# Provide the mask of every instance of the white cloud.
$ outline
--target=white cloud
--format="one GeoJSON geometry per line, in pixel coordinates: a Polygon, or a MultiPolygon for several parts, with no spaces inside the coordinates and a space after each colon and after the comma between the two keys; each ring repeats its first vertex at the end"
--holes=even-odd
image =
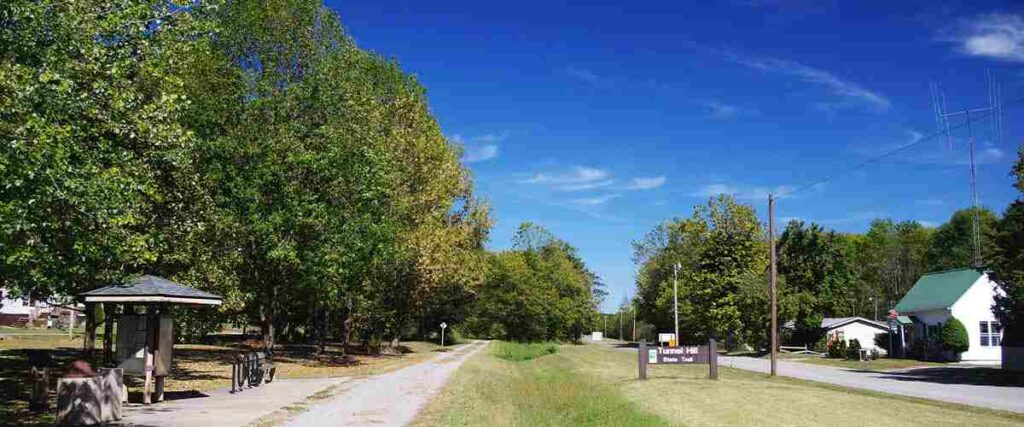
{"type": "Polygon", "coordinates": [[[699,103],[708,110],[708,117],[715,120],[729,120],[735,118],[739,113],[738,107],[717,101],[712,100],[699,103]]]}
{"type": "Polygon", "coordinates": [[[564,69],[565,74],[593,86],[600,88],[609,88],[612,84],[610,79],[601,76],[590,70],[571,66],[569,66],[564,69]]]}
{"type": "Polygon", "coordinates": [[[519,182],[526,184],[549,184],[561,186],[591,184],[600,181],[606,180],[611,176],[608,171],[601,169],[580,166],[576,166],[565,172],[551,174],[545,173],[537,173],[527,179],[519,182]]]}
{"type": "Polygon", "coordinates": [[[588,190],[607,187],[614,184],[614,180],[610,179],[608,180],[598,181],[568,184],[555,186],[554,189],[561,191],[579,191],[588,190]]]}
{"type": "Polygon", "coordinates": [[[1024,62],[1024,17],[1018,15],[993,13],[977,16],[963,20],[953,29],[947,32],[944,39],[956,44],[956,49],[965,55],[982,57],[1011,62],[1024,62]]]}
{"type": "Polygon", "coordinates": [[[774,187],[743,187],[722,183],[713,183],[702,187],[690,194],[690,196],[704,198],[713,197],[722,194],[730,195],[738,199],[767,199],[769,194],[773,194],[780,198],[785,198],[792,197],[788,194],[796,188],[789,185],[785,185],[774,187]]]}
{"type": "Polygon", "coordinates": [[[489,160],[496,158],[498,155],[498,145],[489,144],[491,145],[473,146],[467,147],[463,155],[463,162],[471,163],[489,160]]]}
{"type": "Polygon", "coordinates": [[[717,53],[728,60],[746,67],[766,72],[795,77],[806,82],[820,86],[837,95],[849,101],[867,105],[879,110],[887,110],[891,104],[887,98],[858,84],[843,79],[827,71],[809,66],[793,61],[779,58],[752,56],[726,50],[718,50],[717,53]]]}
{"type": "Polygon", "coordinates": [[[502,141],[508,136],[506,131],[501,133],[491,133],[475,137],[469,138],[468,141],[460,135],[456,134],[450,137],[452,141],[462,146],[463,150],[462,160],[467,163],[471,163],[491,160],[497,157],[499,153],[499,147],[497,143],[502,141]]]}
{"type": "Polygon", "coordinates": [[[618,194],[608,194],[604,195],[594,197],[573,199],[568,202],[574,205],[588,207],[602,206],[606,204],[610,201],[618,197],[618,194]]]}
{"type": "Polygon", "coordinates": [[[626,187],[627,190],[645,190],[657,188],[665,184],[667,178],[663,176],[658,176],[656,177],[639,177],[631,179],[629,183],[626,187]]]}

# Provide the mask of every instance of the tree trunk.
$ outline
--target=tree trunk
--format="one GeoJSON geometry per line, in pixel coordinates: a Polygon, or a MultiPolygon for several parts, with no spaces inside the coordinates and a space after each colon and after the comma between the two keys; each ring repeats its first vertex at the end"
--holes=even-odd
{"type": "Polygon", "coordinates": [[[399,337],[396,336],[383,345],[380,351],[381,354],[392,355],[399,355],[401,354],[399,337]]]}
{"type": "Polygon", "coordinates": [[[274,345],[274,331],[275,327],[274,320],[274,310],[272,300],[269,299],[263,302],[262,306],[261,333],[261,337],[264,349],[272,350],[274,345]]]}
{"type": "Polygon", "coordinates": [[[351,329],[351,301],[349,298],[343,305],[339,311],[341,320],[339,335],[339,339],[341,347],[342,357],[347,356],[347,348],[350,343],[351,329]]]}

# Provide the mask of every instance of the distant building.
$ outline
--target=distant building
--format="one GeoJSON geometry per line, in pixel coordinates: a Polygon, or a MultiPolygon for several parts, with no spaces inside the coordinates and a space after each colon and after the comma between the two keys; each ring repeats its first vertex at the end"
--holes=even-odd
{"type": "Polygon", "coordinates": [[[969,350],[961,354],[962,361],[989,362],[1001,362],[1002,328],[992,311],[995,296],[1001,292],[988,275],[971,268],[966,268],[924,274],[894,308],[900,316],[908,317],[912,323],[905,326],[905,343],[911,350],[937,339],[942,328],[953,316],[963,323],[969,336],[969,350]]]}
{"type": "MultiPolygon", "coordinates": [[[[827,339],[836,339],[844,341],[849,345],[850,341],[856,339],[862,348],[876,350],[883,354],[886,353],[885,349],[875,344],[875,336],[880,333],[887,333],[889,328],[883,323],[874,321],[861,317],[843,317],[841,318],[824,318],[821,323],[821,327],[827,339]]],[[[790,329],[794,328],[794,322],[790,321],[785,324],[784,328],[790,329]]]]}

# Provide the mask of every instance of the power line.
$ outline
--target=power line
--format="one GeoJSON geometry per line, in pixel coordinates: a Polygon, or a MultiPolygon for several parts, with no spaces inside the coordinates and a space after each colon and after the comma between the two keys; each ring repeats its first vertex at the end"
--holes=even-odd
{"type": "MultiPolygon", "coordinates": [[[[835,180],[841,176],[866,166],[903,151],[934,139],[955,130],[968,127],[970,122],[966,122],[952,127],[947,126],[945,130],[940,130],[894,149],[867,159],[847,168],[832,173],[803,185],[796,187],[789,191],[780,191],[775,197],[788,196],[829,181],[835,180]]],[[[1024,102],[1024,97],[1021,97],[1000,108],[1000,113],[1004,110],[1018,106],[1024,102]]]]}

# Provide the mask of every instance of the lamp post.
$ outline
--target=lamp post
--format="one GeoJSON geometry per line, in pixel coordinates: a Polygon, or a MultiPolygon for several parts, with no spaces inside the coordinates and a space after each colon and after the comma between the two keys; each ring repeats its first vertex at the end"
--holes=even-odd
{"type": "Polygon", "coordinates": [[[679,333],[678,306],[678,272],[681,266],[678,262],[673,265],[673,275],[674,319],[674,330],[676,345],[678,345],[680,340],[679,333]]]}

